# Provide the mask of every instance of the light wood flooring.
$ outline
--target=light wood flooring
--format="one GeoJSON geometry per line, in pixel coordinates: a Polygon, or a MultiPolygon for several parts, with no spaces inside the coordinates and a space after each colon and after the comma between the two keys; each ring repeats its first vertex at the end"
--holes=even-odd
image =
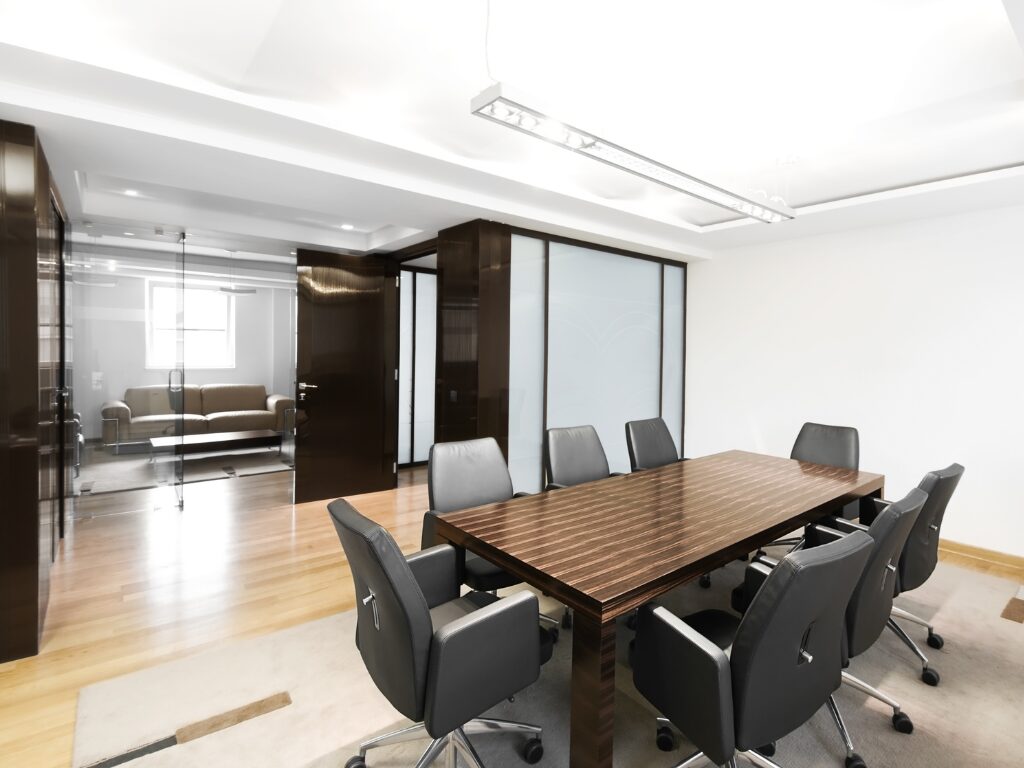
{"type": "MultiPolygon", "coordinates": [[[[52,571],[52,590],[41,655],[0,665],[0,767],[63,768],[70,765],[78,689],[82,687],[236,639],[269,632],[354,608],[351,578],[324,502],[291,505],[291,472],[186,485],[185,512],[178,511],[170,488],[80,498],[52,571]]],[[[419,549],[422,515],[427,506],[424,468],[402,472],[402,488],[350,498],[358,509],[387,527],[405,551],[419,549]]]]}

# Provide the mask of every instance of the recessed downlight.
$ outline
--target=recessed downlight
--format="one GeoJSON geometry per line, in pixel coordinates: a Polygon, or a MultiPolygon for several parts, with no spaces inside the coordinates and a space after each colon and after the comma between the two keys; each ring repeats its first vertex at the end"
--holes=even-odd
{"type": "Polygon", "coordinates": [[[127,196],[135,197],[139,195],[139,191],[134,189],[126,189],[123,193],[127,196]]]}
{"type": "Polygon", "coordinates": [[[136,233],[124,231],[126,232],[122,233],[126,236],[132,237],[136,235],[134,234],[136,233]]]}
{"type": "Polygon", "coordinates": [[[295,250],[291,250],[290,253],[291,256],[295,256],[297,255],[297,251],[295,250]]]}
{"type": "Polygon", "coordinates": [[[349,231],[354,229],[354,225],[349,223],[345,223],[341,225],[341,229],[348,231],[349,231]]]}

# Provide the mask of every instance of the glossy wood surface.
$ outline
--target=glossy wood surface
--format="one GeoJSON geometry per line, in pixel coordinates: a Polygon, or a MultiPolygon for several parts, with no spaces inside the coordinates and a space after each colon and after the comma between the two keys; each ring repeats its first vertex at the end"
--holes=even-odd
{"type": "Polygon", "coordinates": [[[438,276],[437,291],[438,315],[436,376],[435,435],[437,443],[493,436],[506,454],[508,439],[509,322],[511,237],[509,226],[478,220],[440,231],[437,243],[438,276]]]}
{"type": "Polygon", "coordinates": [[[883,492],[884,476],[739,451],[731,451],[663,467],[439,516],[436,526],[437,536],[480,554],[574,608],[570,768],[611,768],[613,746],[615,658],[615,618],[688,581],[803,524],[837,511],[854,499],[883,492]]]}
{"type": "Polygon", "coordinates": [[[297,380],[317,388],[296,392],[296,498],[299,502],[393,488],[396,482],[397,443],[398,267],[392,260],[370,256],[346,256],[299,249],[298,256],[297,380]]]}
{"type": "Polygon", "coordinates": [[[4,496],[0,506],[0,661],[36,653],[48,605],[50,564],[56,545],[60,503],[61,441],[57,402],[60,379],[60,317],[56,215],[51,203],[51,175],[33,127],[0,120],[0,487],[4,496]]]}
{"type": "Polygon", "coordinates": [[[834,511],[855,498],[881,490],[884,476],[738,451],[731,451],[664,467],[440,516],[437,527],[440,536],[495,561],[575,608],[603,620],[623,614],[662,592],[723,564],[782,533],[834,511]]]}

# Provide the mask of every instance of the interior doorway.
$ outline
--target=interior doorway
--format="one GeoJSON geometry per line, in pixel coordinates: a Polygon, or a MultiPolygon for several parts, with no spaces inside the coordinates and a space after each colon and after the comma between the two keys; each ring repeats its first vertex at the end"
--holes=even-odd
{"type": "MultiPolygon", "coordinates": [[[[293,471],[293,448],[296,312],[294,258],[200,246],[179,232],[128,239],[129,226],[120,238],[82,226],[73,241],[64,304],[69,362],[67,368],[73,399],[65,419],[71,445],[70,496],[78,499],[149,490],[147,507],[180,503],[182,484],[293,471]]],[[[111,504],[90,503],[82,508],[123,510],[123,506],[110,498],[111,504]]]]}

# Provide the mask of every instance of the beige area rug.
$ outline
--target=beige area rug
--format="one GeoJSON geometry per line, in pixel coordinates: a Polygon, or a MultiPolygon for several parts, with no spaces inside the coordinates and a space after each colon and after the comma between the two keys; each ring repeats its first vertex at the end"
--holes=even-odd
{"type": "MultiPolygon", "coordinates": [[[[97,451],[93,460],[87,456],[74,483],[75,495],[103,493],[151,488],[173,484],[173,462],[167,457],[157,457],[157,461],[151,461],[148,453],[123,454],[119,456],[108,455],[97,451]]],[[[286,456],[280,455],[275,447],[238,452],[186,456],[184,460],[184,482],[189,483],[291,470],[286,456]]]]}
{"type": "MultiPolygon", "coordinates": [[[[341,768],[364,738],[407,725],[372,686],[353,643],[355,612],[348,612],[255,639],[247,640],[85,688],[80,694],[72,768],[81,768],[173,734],[178,728],[286,691],[293,704],[218,732],[135,759],[129,766],[230,766],[292,768],[341,768]]],[[[932,618],[947,641],[941,652],[923,646],[923,631],[912,630],[942,674],[941,686],[932,689],[918,679],[919,667],[893,634],[886,632],[872,650],[854,660],[850,671],[899,699],[915,724],[915,733],[906,736],[892,730],[887,708],[846,687],[836,694],[859,751],[871,768],[932,768],[938,766],[1018,766],[1020,712],[1024,712],[1024,668],[1019,661],[1024,642],[1024,627],[998,615],[1017,587],[1012,582],[942,564],[927,586],[899,601],[906,609],[932,618]]],[[[571,633],[565,632],[536,684],[488,714],[544,726],[545,766],[567,767],[571,633]]],[[[662,753],[655,748],[653,714],[633,687],[625,658],[631,631],[619,625],[615,766],[672,767],[693,749],[684,740],[674,752],[662,753]]],[[[844,750],[825,711],[779,742],[775,760],[787,768],[842,767],[844,750]]],[[[665,602],[681,613],[726,604],[729,590],[742,578],[741,562],[714,573],[710,591],[689,585],[667,596],[665,602]]],[[[488,768],[520,768],[519,738],[499,735],[473,738],[488,768]]],[[[395,768],[413,766],[426,741],[371,751],[368,757],[369,768],[395,768]]]]}

